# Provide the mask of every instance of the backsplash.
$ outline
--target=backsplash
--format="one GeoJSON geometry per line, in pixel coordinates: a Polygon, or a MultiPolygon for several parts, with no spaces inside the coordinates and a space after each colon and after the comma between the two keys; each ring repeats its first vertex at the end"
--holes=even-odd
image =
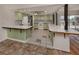
{"type": "Polygon", "coordinates": [[[52,23],[52,20],[35,20],[34,23],[40,23],[38,22],[48,23],[52,23]]]}
{"type": "Polygon", "coordinates": [[[22,20],[15,20],[15,25],[23,25],[22,22],[22,20]]]}

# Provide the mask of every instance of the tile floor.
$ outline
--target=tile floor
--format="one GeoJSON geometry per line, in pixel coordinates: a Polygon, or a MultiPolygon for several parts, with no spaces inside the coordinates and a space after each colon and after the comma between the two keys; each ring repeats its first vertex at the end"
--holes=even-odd
{"type": "Polygon", "coordinates": [[[32,34],[32,37],[28,40],[26,41],[29,43],[23,43],[11,40],[8,39],[2,42],[0,42],[0,54],[3,55],[54,55],[52,54],[57,55],[63,55],[66,54],[64,55],[68,54],[66,55],[70,54],[70,53],[63,51],[58,50],[49,48],[50,47],[52,47],[52,43],[49,39],[48,34],[49,34],[48,30],[34,30],[32,34]]]}
{"type": "Polygon", "coordinates": [[[70,54],[70,53],[58,50],[54,49],[51,49],[40,46],[32,44],[24,43],[13,41],[8,39],[0,43],[0,55],[66,55],[70,54]]]}
{"type": "Polygon", "coordinates": [[[52,48],[53,48],[52,43],[49,38],[48,36],[49,34],[48,30],[44,30],[40,29],[41,30],[34,30],[32,34],[32,37],[26,41],[29,43],[34,44],[45,47],[52,48]]]}

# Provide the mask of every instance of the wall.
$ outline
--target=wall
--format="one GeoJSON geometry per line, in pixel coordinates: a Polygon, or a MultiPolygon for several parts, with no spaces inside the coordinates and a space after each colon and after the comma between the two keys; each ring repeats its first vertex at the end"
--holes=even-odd
{"type": "Polygon", "coordinates": [[[1,5],[0,6],[0,41],[5,40],[5,34],[3,29],[2,26],[5,26],[14,25],[15,17],[14,10],[7,8],[9,7],[5,7],[1,5]]]}

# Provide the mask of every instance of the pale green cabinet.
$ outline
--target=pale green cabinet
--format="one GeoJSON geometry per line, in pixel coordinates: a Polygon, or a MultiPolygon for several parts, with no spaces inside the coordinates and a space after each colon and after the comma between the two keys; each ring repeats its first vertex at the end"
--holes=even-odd
{"type": "Polygon", "coordinates": [[[34,23],[34,28],[38,28],[38,23],[34,23]]]}
{"type": "Polygon", "coordinates": [[[7,29],[7,32],[8,36],[7,34],[8,38],[11,38],[21,40],[25,41],[26,40],[31,37],[31,33],[32,35],[31,31],[33,30],[29,29],[7,29]]]}
{"type": "Polygon", "coordinates": [[[26,34],[29,34],[25,32],[27,31],[23,30],[19,30],[18,33],[18,38],[16,39],[25,40],[27,39],[26,34]]]}
{"type": "Polygon", "coordinates": [[[55,38],[55,33],[54,33],[50,31],[49,32],[49,38],[52,43],[52,47],[53,46],[54,36],[55,38]]]}
{"type": "Polygon", "coordinates": [[[48,29],[48,24],[46,22],[44,25],[44,29],[48,29]]]}
{"type": "Polygon", "coordinates": [[[12,30],[11,29],[7,29],[7,35],[8,37],[12,37],[14,35],[10,35],[12,34],[12,30]]]}
{"type": "Polygon", "coordinates": [[[16,13],[16,20],[22,20],[23,18],[23,17],[22,13],[16,13]]]}
{"type": "MultiPolygon", "coordinates": [[[[44,29],[48,29],[48,24],[47,23],[43,23],[45,24],[43,25],[44,29]]],[[[38,28],[38,23],[34,23],[34,28],[38,28]]]]}

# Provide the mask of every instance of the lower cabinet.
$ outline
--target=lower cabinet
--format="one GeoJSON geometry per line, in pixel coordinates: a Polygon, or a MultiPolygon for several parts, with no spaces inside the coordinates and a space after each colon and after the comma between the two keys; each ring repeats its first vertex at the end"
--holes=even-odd
{"type": "Polygon", "coordinates": [[[38,23],[34,23],[34,28],[38,28],[38,23]]]}
{"type": "Polygon", "coordinates": [[[52,43],[52,47],[53,46],[53,42],[54,38],[53,40],[54,36],[54,32],[53,34],[50,30],[49,32],[49,38],[52,43]]]}
{"type": "MultiPolygon", "coordinates": [[[[48,24],[46,23],[43,24],[44,29],[48,29],[48,24]]],[[[34,28],[38,28],[38,23],[35,23],[34,26],[34,28]]]]}
{"type": "Polygon", "coordinates": [[[12,34],[12,30],[11,29],[7,29],[7,35],[8,37],[12,37],[13,35],[12,34]]]}
{"type": "Polygon", "coordinates": [[[45,23],[44,25],[44,29],[48,29],[48,24],[45,23]]]}
{"type": "Polygon", "coordinates": [[[31,30],[29,29],[23,30],[25,29],[7,29],[7,32],[8,36],[7,34],[8,38],[11,38],[21,40],[25,41],[26,40],[31,37],[31,30]]]}

